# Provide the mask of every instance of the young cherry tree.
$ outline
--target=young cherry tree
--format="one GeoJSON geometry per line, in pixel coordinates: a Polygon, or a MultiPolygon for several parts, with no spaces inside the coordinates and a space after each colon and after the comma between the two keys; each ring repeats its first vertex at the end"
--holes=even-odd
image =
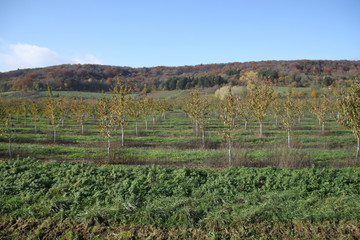
{"type": "Polygon", "coordinates": [[[59,115],[61,124],[61,128],[64,128],[64,122],[67,117],[69,113],[70,106],[70,102],[69,98],[64,97],[60,97],[58,101],[59,115]]]}
{"type": "Polygon", "coordinates": [[[30,105],[28,100],[23,100],[21,103],[21,110],[22,114],[24,117],[24,126],[27,126],[27,119],[28,115],[31,110],[30,107],[32,106],[30,105]]]}
{"type": "Polygon", "coordinates": [[[11,115],[15,115],[16,117],[16,123],[19,123],[20,121],[20,116],[22,112],[22,108],[21,104],[22,104],[20,99],[19,99],[15,101],[14,102],[13,107],[11,109],[11,115]]]}
{"type": "Polygon", "coordinates": [[[55,145],[56,141],[57,127],[60,125],[62,113],[61,112],[60,101],[55,99],[50,86],[48,84],[48,91],[49,95],[47,99],[46,98],[45,114],[49,119],[51,125],[53,129],[53,142],[55,145]]]}
{"type": "Polygon", "coordinates": [[[160,100],[154,99],[153,98],[150,105],[148,105],[149,111],[149,113],[152,118],[152,124],[154,127],[156,120],[156,116],[159,115],[160,111],[160,100]]]}
{"type": "Polygon", "coordinates": [[[9,106],[1,105],[0,106],[0,120],[2,121],[3,125],[1,129],[0,130],[0,136],[3,136],[7,138],[8,142],[8,148],[9,158],[12,159],[12,141],[14,134],[14,130],[12,126],[12,120],[9,108],[9,106]]]}
{"type": "Polygon", "coordinates": [[[30,112],[31,112],[31,115],[34,121],[35,133],[37,133],[37,123],[39,120],[41,116],[41,112],[40,109],[39,104],[34,101],[32,101],[30,112]]]}
{"type": "Polygon", "coordinates": [[[275,100],[271,105],[271,110],[274,116],[275,122],[275,126],[279,126],[279,117],[281,114],[283,109],[283,105],[281,99],[280,100],[279,98],[275,100]]]}
{"type": "Polygon", "coordinates": [[[290,147],[291,149],[291,134],[295,125],[297,121],[297,117],[298,117],[300,113],[298,103],[292,98],[292,94],[291,89],[288,93],[287,98],[285,101],[283,101],[281,105],[280,104],[282,110],[279,113],[282,118],[282,124],[283,128],[287,131],[288,139],[287,144],[289,149],[290,147]]]}
{"type": "Polygon", "coordinates": [[[244,121],[244,130],[247,130],[248,123],[250,120],[252,116],[252,110],[250,106],[249,99],[247,98],[242,98],[238,97],[240,98],[236,98],[236,102],[237,108],[236,106],[237,115],[239,119],[244,121]]]}
{"type": "Polygon", "coordinates": [[[138,120],[142,115],[142,110],[141,106],[142,102],[139,100],[134,100],[129,102],[129,105],[127,109],[128,113],[127,113],[131,119],[135,121],[135,133],[137,137],[139,132],[138,125],[138,120]]]}
{"type": "Polygon", "coordinates": [[[252,107],[253,113],[253,114],[258,121],[259,125],[259,132],[261,138],[263,135],[263,121],[267,114],[267,111],[270,105],[275,98],[274,94],[274,90],[267,85],[268,84],[258,84],[253,86],[250,90],[249,98],[251,109],[252,107]]]}
{"type": "Polygon", "coordinates": [[[232,93],[231,88],[230,86],[228,92],[228,93],[224,100],[221,104],[221,110],[222,112],[220,116],[222,119],[225,127],[224,134],[223,136],[227,144],[228,150],[228,160],[230,167],[232,164],[231,152],[232,144],[232,134],[235,128],[235,120],[237,113],[236,107],[237,108],[236,100],[232,93]]]}
{"type": "Polygon", "coordinates": [[[199,130],[199,126],[200,110],[201,112],[200,105],[200,95],[198,90],[191,92],[191,95],[189,99],[184,103],[183,107],[183,111],[191,118],[193,123],[195,126],[195,135],[197,138],[199,130]]]}
{"type": "Polygon", "coordinates": [[[127,111],[129,101],[130,102],[131,98],[127,96],[130,92],[130,89],[126,88],[122,82],[118,77],[117,84],[112,90],[112,101],[111,110],[115,118],[115,121],[117,125],[121,127],[121,133],[122,137],[121,146],[124,146],[124,128],[126,124],[125,118],[127,111]]]}
{"type": "Polygon", "coordinates": [[[111,108],[112,103],[111,103],[110,99],[103,96],[102,98],[98,100],[97,116],[98,118],[98,127],[102,136],[106,139],[107,145],[107,157],[108,163],[109,163],[111,159],[110,154],[111,144],[111,140],[112,134],[115,129],[115,121],[111,108]]]}
{"type": "Polygon", "coordinates": [[[199,129],[201,129],[202,135],[202,142],[203,148],[205,145],[205,128],[207,121],[207,116],[209,105],[209,104],[206,98],[201,96],[198,90],[196,90],[192,92],[189,100],[185,102],[183,109],[193,121],[195,124],[195,128],[196,136],[200,135],[199,134],[199,129]]]}
{"type": "Polygon", "coordinates": [[[70,106],[70,108],[72,113],[71,117],[74,118],[81,127],[81,134],[84,135],[84,128],[85,122],[87,119],[88,118],[90,109],[89,108],[86,102],[81,98],[78,102],[78,100],[75,100],[70,106]]]}
{"type": "Polygon", "coordinates": [[[357,162],[359,161],[360,149],[360,83],[355,83],[347,93],[343,92],[337,100],[337,103],[339,111],[338,122],[342,125],[351,130],[357,140],[356,161],[357,162]]]}
{"type": "Polygon", "coordinates": [[[145,96],[142,100],[141,108],[142,116],[142,117],[145,121],[145,127],[147,131],[148,129],[148,118],[151,114],[152,116],[152,111],[154,103],[154,99],[145,95],[145,96]]]}
{"type": "Polygon", "coordinates": [[[326,117],[328,113],[330,108],[329,102],[329,98],[324,94],[321,95],[321,96],[314,101],[311,107],[312,111],[317,118],[319,122],[319,125],[321,125],[321,133],[324,134],[325,128],[325,123],[326,117]]]}
{"type": "Polygon", "coordinates": [[[171,108],[171,106],[169,102],[165,100],[163,100],[159,102],[159,109],[162,115],[163,120],[166,120],[166,114],[171,108]]]}

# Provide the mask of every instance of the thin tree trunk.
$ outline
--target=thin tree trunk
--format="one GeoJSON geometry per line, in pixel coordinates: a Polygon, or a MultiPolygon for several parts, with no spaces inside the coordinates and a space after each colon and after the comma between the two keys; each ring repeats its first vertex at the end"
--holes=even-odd
{"type": "Polygon", "coordinates": [[[121,126],[122,138],[121,146],[124,146],[124,126],[121,126]]]}
{"type": "Polygon", "coordinates": [[[276,114],[275,119],[275,126],[278,126],[278,116],[276,114]]]}
{"type": "Polygon", "coordinates": [[[35,124],[34,122],[35,128],[35,133],[37,133],[37,121],[35,119],[35,124]]]}
{"type": "Polygon", "coordinates": [[[205,147],[205,131],[203,126],[202,131],[202,143],[204,149],[205,147]]]}
{"type": "Polygon", "coordinates": [[[137,121],[135,122],[136,126],[135,128],[136,132],[136,136],[138,136],[138,125],[137,121]]]}
{"type": "Polygon", "coordinates": [[[11,142],[11,137],[9,136],[8,148],[9,154],[10,159],[12,159],[12,155],[11,142]]]}
{"type": "Polygon", "coordinates": [[[108,159],[108,163],[110,163],[110,146],[111,148],[110,143],[110,138],[108,138],[107,141],[107,145],[108,159]]]}
{"type": "Polygon", "coordinates": [[[146,130],[148,130],[148,122],[149,121],[145,120],[146,126],[146,130]]]}
{"type": "Polygon", "coordinates": [[[81,124],[81,134],[84,135],[84,124],[81,124]]]}
{"type": "Polygon", "coordinates": [[[260,126],[260,137],[264,136],[263,135],[263,125],[261,121],[260,126]]]}
{"type": "Polygon", "coordinates": [[[232,166],[231,151],[231,142],[229,142],[228,147],[228,156],[229,166],[232,166]]]}
{"type": "Polygon", "coordinates": [[[54,125],[53,130],[53,142],[55,145],[56,141],[56,128],[54,125]]]}
{"type": "Polygon", "coordinates": [[[245,119],[244,128],[246,131],[247,129],[248,121],[246,120],[245,119]]]}
{"type": "Polygon", "coordinates": [[[196,120],[195,125],[196,137],[198,137],[198,131],[199,125],[198,127],[198,123],[196,120]]]}
{"type": "Polygon", "coordinates": [[[155,124],[155,117],[153,117],[153,127],[155,124]]]}
{"type": "Polygon", "coordinates": [[[164,111],[163,116],[163,120],[166,120],[166,113],[164,111]]]}
{"type": "Polygon", "coordinates": [[[65,127],[64,126],[64,119],[62,119],[61,122],[61,128],[65,127]]]}
{"type": "Polygon", "coordinates": [[[325,122],[322,122],[321,126],[321,130],[322,134],[324,134],[325,128],[325,122]]]}
{"type": "Polygon", "coordinates": [[[291,148],[291,138],[290,131],[288,131],[288,148],[291,148]]]}
{"type": "Polygon", "coordinates": [[[359,160],[360,150],[360,136],[357,136],[357,145],[356,158],[356,162],[360,161],[359,160]]]}

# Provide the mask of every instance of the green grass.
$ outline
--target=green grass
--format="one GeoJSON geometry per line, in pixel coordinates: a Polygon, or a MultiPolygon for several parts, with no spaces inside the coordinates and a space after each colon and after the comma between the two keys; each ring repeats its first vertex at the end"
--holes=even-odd
{"type": "MultiPolygon", "coordinates": [[[[317,234],[327,234],[333,238],[353,238],[359,234],[359,195],[360,173],[359,168],[325,169],[315,168],[296,170],[272,168],[229,168],[220,170],[212,169],[165,168],[153,166],[141,167],[126,167],[110,165],[100,166],[85,164],[58,162],[41,162],[31,159],[0,162],[0,209],[2,230],[0,236],[3,240],[6,233],[12,240],[19,233],[18,239],[33,234],[39,237],[40,231],[45,235],[53,234],[54,228],[61,227],[61,222],[70,221],[77,224],[59,233],[65,235],[69,229],[83,236],[88,236],[76,230],[85,224],[88,234],[106,226],[111,234],[117,234],[115,227],[122,228],[139,237],[140,232],[133,232],[139,225],[149,231],[148,227],[153,226],[153,230],[161,229],[167,234],[182,229],[192,235],[195,229],[200,233],[201,239],[208,239],[210,232],[221,238],[228,238],[236,234],[246,237],[246,229],[253,229],[255,235],[260,234],[267,239],[271,237],[293,239],[285,231],[290,231],[299,238],[299,234],[305,234],[307,239],[316,238],[317,234]],[[35,218],[52,225],[32,226],[25,229],[22,227],[35,218]],[[291,225],[312,230],[306,233],[299,229],[292,229],[291,225]],[[346,227],[347,231],[342,231],[338,229],[346,227]],[[23,222],[20,226],[14,222],[23,222]],[[15,224],[6,224],[10,221],[15,224]]],[[[108,235],[107,239],[116,239],[116,235],[108,235]]],[[[187,240],[187,236],[178,238],[187,240]]]]}
{"type": "MultiPolygon", "coordinates": [[[[289,88],[290,87],[274,87],[275,91],[279,92],[281,95],[282,96],[286,96],[288,92],[289,88]]],[[[291,88],[293,92],[296,91],[302,91],[306,93],[308,95],[310,95],[311,92],[311,88],[307,87],[294,87],[296,88],[291,88]]]]}
{"type": "MultiPolygon", "coordinates": [[[[60,97],[80,98],[87,99],[98,99],[104,97],[102,96],[111,97],[110,93],[105,93],[105,94],[97,92],[90,92],[70,91],[53,91],[54,96],[55,98],[60,97]]],[[[47,91],[35,91],[25,92],[15,91],[12,91],[8,92],[0,92],[0,96],[4,97],[15,98],[21,98],[40,99],[44,99],[48,97],[49,95],[47,91]]]]}
{"type": "Polygon", "coordinates": [[[226,154],[225,150],[221,151],[217,150],[196,150],[198,149],[190,150],[184,150],[180,151],[177,149],[155,149],[133,148],[128,148],[116,151],[116,155],[115,158],[125,161],[127,163],[135,163],[138,161],[142,162],[157,163],[165,162],[168,163],[199,163],[203,163],[210,159],[219,159],[226,154]]]}

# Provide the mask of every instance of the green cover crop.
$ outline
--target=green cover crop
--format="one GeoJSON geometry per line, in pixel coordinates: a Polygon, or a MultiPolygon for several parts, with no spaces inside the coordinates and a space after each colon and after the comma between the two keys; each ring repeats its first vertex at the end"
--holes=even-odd
{"type": "Polygon", "coordinates": [[[59,162],[42,162],[29,159],[0,162],[0,214],[4,217],[60,218],[68,218],[82,221],[90,225],[103,224],[123,224],[152,225],[162,228],[191,228],[216,230],[235,227],[239,224],[258,224],[264,222],[282,223],[284,224],[295,221],[309,221],[314,223],[359,220],[360,168],[326,169],[315,168],[295,170],[290,169],[268,168],[257,169],[252,168],[202,169],[178,168],[163,168],[155,166],[138,167],[108,166],[59,162]]]}

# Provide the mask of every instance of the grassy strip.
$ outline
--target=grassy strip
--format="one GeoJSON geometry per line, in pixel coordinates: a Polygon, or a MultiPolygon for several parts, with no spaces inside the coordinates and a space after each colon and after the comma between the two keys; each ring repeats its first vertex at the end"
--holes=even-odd
{"type": "MultiPolygon", "coordinates": [[[[202,238],[206,238],[211,231],[216,236],[227,236],[231,233],[245,234],[248,230],[251,237],[261,233],[270,236],[278,234],[300,236],[304,230],[308,236],[327,234],[334,237],[343,234],[354,236],[359,233],[359,222],[360,168],[320,169],[315,168],[298,170],[271,168],[255,169],[251,168],[203,169],[173,168],[163,168],[154,166],[140,167],[128,167],[109,165],[100,166],[85,164],[58,162],[41,162],[30,159],[0,162],[0,215],[5,219],[49,219],[57,224],[63,220],[76,221],[91,227],[120,226],[145,226],[161,232],[169,232],[190,229],[196,232],[200,230],[202,238]],[[334,227],[340,222],[345,223],[340,230],[334,227]],[[251,226],[259,226],[258,230],[252,230],[251,226]]],[[[3,232],[9,231],[5,225],[3,232]]],[[[27,231],[35,231],[30,226],[27,231]]],[[[36,223],[33,228],[39,228],[36,223]]]]}
{"type": "MultiPolygon", "coordinates": [[[[146,143],[133,139],[129,139],[127,144],[133,147],[121,148],[118,142],[113,142],[113,148],[111,152],[111,163],[116,164],[128,164],[126,165],[147,164],[176,165],[181,166],[185,164],[190,164],[187,166],[208,166],[217,167],[228,166],[226,149],[222,148],[214,149],[204,149],[200,148],[198,139],[190,139],[186,142],[173,142],[170,140],[159,147],[153,142],[146,143]],[[198,148],[189,148],[194,147],[198,146],[198,148]],[[147,147],[139,147],[143,145],[147,147]]],[[[284,146],[274,147],[252,148],[246,148],[234,145],[233,154],[233,166],[261,167],[272,166],[280,167],[301,168],[315,166],[339,167],[355,165],[351,159],[353,152],[349,148],[337,149],[315,149],[311,148],[299,149],[288,149],[284,146]],[[332,161],[331,165],[328,163],[332,161]]],[[[27,143],[19,144],[12,144],[12,148],[18,158],[31,157],[35,157],[49,160],[53,159],[71,161],[102,162],[106,160],[106,151],[103,141],[94,141],[91,145],[87,145],[80,143],[71,144],[62,139],[67,144],[52,145],[54,144],[31,144],[27,143]]],[[[5,144],[0,144],[0,157],[8,157],[8,146],[5,144]]],[[[207,141],[207,145],[215,144],[207,141]]]]}

